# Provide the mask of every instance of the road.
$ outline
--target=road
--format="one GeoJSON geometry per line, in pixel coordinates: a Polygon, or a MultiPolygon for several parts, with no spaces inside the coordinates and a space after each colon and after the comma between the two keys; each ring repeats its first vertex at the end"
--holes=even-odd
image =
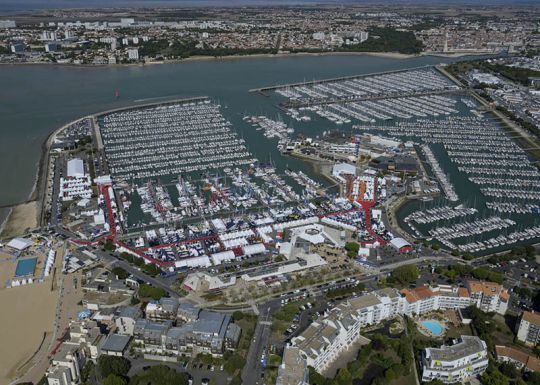
{"type": "Polygon", "coordinates": [[[50,218],[49,222],[51,226],[56,226],[62,223],[59,217],[61,214],[60,210],[61,206],[59,194],[60,182],[60,177],[65,175],[65,160],[62,155],[55,159],[55,164],[53,180],[52,189],[51,205],[50,218]]]}
{"type": "Polygon", "coordinates": [[[264,369],[261,364],[261,358],[264,350],[268,357],[268,348],[269,338],[271,334],[271,327],[272,315],[280,308],[281,304],[280,299],[273,299],[259,306],[259,316],[258,321],[246,360],[246,364],[244,367],[242,374],[242,379],[244,384],[248,384],[259,385],[263,384],[262,376],[264,369]]]}

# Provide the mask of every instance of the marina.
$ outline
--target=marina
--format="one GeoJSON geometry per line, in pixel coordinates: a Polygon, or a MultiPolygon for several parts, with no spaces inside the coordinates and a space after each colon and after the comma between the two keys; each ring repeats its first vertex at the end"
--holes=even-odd
{"type": "Polygon", "coordinates": [[[410,214],[404,218],[404,222],[408,222],[412,221],[421,224],[425,224],[434,222],[443,221],[475,214],[479,211],[474,208],[470,208],[459,206],[455,207],[443,206],[441,207],[437,207],[421,211],[416,211],[410,214]]]}
{"type": "Polygon", "coordinates": [[[103,117],[100,123],[100,128],[105,146],[107,158],[113,178],[126,181],[155,177],[168,176],[219,168],[250,164],[253,160],[244,143],[231,128],[231,124],[222,116],[219,105],[206,100],[202,101],[177,103],[148,108],[130,110],[109,114],[103,117]]]}
{"type": "Polygon", "coordinates": [[[255,127],[257,131],[264,130],[264,136],[269,139],[274,138],[278,138],[278,143],[277,148],[281,151],[284,151],[285,147],[290,140],[291,135],[294,133],[294,129],[283,122],[279,121],[273,120],[265,116],[246,116],[242,119],[248,123],[255,127]]]}
{"type": "MultiPolygon", "coordinates": [[[[280,135],[270,132],[280,145],[280,137],[292,137],[317,138],[329,129],[329,122],[342,132],[364,131],[395,140],[412,142],[418,151],[427,144],[459,200],[455,201],[436,196],[435,186],[432,199],[408,204],[397,214],[399,222],[411,212],[463,203],[468,207],[474,199],[477,212],[469,217],[486,218],[497,214],[507,216],[519,224],[508,228],[508,233],[535,226],[538,217],[535,191],[540,184],[539,172],[525,152],[489,113],[474,114],[479,108],[476,102],[433,67],[404,69],[401,62],[385,67],[379,64],[388,61],[362,57],[370,65],[360,68],[355,58],[323,58],[319,59],[279,59],[277,65],[288,63],[290,71],[280,71],[280,75],[261,79],[257,62],[222,63],[224,71],[234,70],[237,76],[249,72],[249,85],[293,81],[304,78],[322,79],[344,73],[344,78],[328,81],[303,82],[311,96],[303,92],[295,103],[277,92],[263,98],[245,93],[249,86],[233,87],[226,92],[211,83],[207,84],[209,98],[185,103],[173,108],[165,105],[139,108],[152,114],[146,119],[129,100],[121,100],[107,108],[129,107],[98,118],[98,122],[112,176],[118,186],[113,193],[126,200],[123,204],[128,231],[138,231],[148,225],[156,226],[181,222],[194,223],[202,217],[229,216],[240,210],[262,210],[306,202],[321,193],[329,185],[309,165],[300,160],[282,155],[279,146],[269,146],[264,129],[258,130],[243,117],[264,117],[281,124],[280,135]],[[312,73],[291,64],[305,61],[340,62],[339,71],[322,66],[312,73]],[[205,130],[219,133],[219,141],[210,142],[205,130]],[[201,141],[194,143],[193,127],[197,127],[201,141]],[[399,77],[416,76],[415,82],[402,82],[399,77]],[[357,75],[379,69],[388,72],[372,75],[357,75]],[[176,109],[173,118],[167,116],[167,109],[176,109]],[[284,116],[276,118],[276,105],[284,116]],[[150,192],[148,181],[154,186],[154,193],[150,192]],[[318,82],[324,86],[311,90],[318,82]],[[274,169],[273,175],[267,172],[268,167],[274,169]],[[309,184],[302,174],[314,182],[309,184]],[[112,125],[108,131],[105,123],[112,125]],[[294,132],[286,131],[294,126],[294,132]]],[[[186,97],[198,94],[201,82],[187,76],[180,95],[169,81],[177,66],[168,65],[145,70],[144,73],[160,72],[161,89],[156,95],[175,95],[186,97]]],[[[426,238],[429,229],[443,223],[446,227],[461,218],[457,217],[426,223],[415,223],[418,233],[411,232],[415,237],[426,238]]],[[[136,81],[123,86],[122,94],[139,101],[155,95],[146,95],[136,81]]],[[[344,147],[348,156],[357,156],[356,146],[334,145],[336,160],[344,147]]],[[[187,72],[215,66],[208,63],[189,64],[183,66],[187,72]]],[[[465,243],[484,240],[483,234],[456,240],[465,243]]],[[[216,73],[210,82],[229,77],[223,73],[216,73]]],[[[418,65],[422,60],[413,59],[408,66],[418,65]]],[[[293,87],[277,87],[296,92],[293,87]]],[[[426,58],[424,63],[440,61],[426,58]]],[[[93,106],[89,112],[104,108],[93,106]]]]}
{"type": "Polygon", "coordinates": [[[362,75],[353,77],[312,82],[301,84],[284,86],[262,89],[262,91],[273,90],[278,94],[288,99],[290,105],[303,105],[315,103],[322,103],[332,101],[349,101],[359,99],[382,98],[422,94],[427,92],[446,91],[456,91],[458,87],[432,67],[428,67],[368,75],[362,75]]]}

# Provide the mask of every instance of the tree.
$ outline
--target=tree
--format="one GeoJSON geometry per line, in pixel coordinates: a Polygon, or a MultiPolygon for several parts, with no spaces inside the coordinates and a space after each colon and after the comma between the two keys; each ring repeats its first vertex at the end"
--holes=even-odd
{"type": "Polygon", "coordinates": [[[480,380],[481,378],[481,383],[484,385],[509,385],[509,379],[502,374],[502,373],[497,370],[490,372],[489,374],[489,371],[487,371],[481,375],[480,380]]]}
{"type": "Polygon", "coordinates": [[[129,385],[169,385],[173,384],[176,385],[188,385],[188,379],[185,373],[177,373],[175,370],[163,365],[157,365],[144,370],[139,371],[136,375],[131,378],[129,385]]]}
{"type": "Polygon", "coordinates": [[[384,376],[385,378],[388,382],[392,381],[397,378],[397,374],[396,373],[392,367],[391,367],[386,370],[385,369],[384,376]]]}
{"type": "Polygon", "coordinates": [[[330,384],[330,380],[318,373],[313,367],[309,366],[308,368],[309,372],[309,383],[312,385],[328,385],[330,384]]]}
{"type": "Polygon", "coordinates": [[[352,381],[353,379],[351,374],[348,370],[347,368],[340,368],[333,382],[334,385],[334,383],[338,385],[352,385],[352,381]]]}
{"type": "Polygon", "coordinates": [[[540,385],[540,373],[538,372],[531,372],[533,373],[528,373],[526,381],[528,385],[540,385]]]}
{"type": "Polygon", "coordinates": [[[112,374],[119,376],[126,376],[130,369],[131,365],[130,361],[123,357],[118,357],[105,355],[101,355],[98,359],[98,364],[99,372],[102,378],[105,378],[112,374]]]}
{"type": "Polygon", "coordinates": [[[114,267],[112,270],[112,272],[118,279],[123,280],[129,277],[129,273],[127,271],[120,267],[114,267]]]}
{"type": "Polygon", "coordinates": [[[83,383],[87,381],[94,370],[95,368],[94,362],[90,360],[88,360],[81,370],[81,382],[83,382],[83,383]]]}
{"type": "Polygon", "coordinates": [[[408,265],[404,265],[394,269],[391,275],[396,281],[404,285],[412,282],[416,280],[419,275],[419,271],[416,265],[410,264],[408,265]]]}
{"type": "Polygon", "coordinates": [[[238,310],[234,312],[233,311],[232,317],[234,321],[238,321],[244,318],[244,313],[238,310]]]}
{"type": "Polygon", "coordinates": [[[233,374],[238,370],[242,369],[245,365],[246,361],[245,360],[241,355],[237,354],[233,354],[224,364],[224,368],[229,374],[233,374]]]}
{"type": "Polygon", "coordinates": [[[145,298],[151,298],[155,300],[159,300],[167,294],[165,290],[161,288],[154,287],[148,284],[143,283],[139,287],[138,292],[140,297],[145,298]]]}
{"type": "Polygon", "coordinates": [[[347,256],[351,258],[355,258],[357,257],[360,245],[356,242],[347,242],[345,246],[345,250],[347,251],[347,256]]]}
{"type": "MultiPolygon", "coordinates": [[[[161,269],[154,264],[152,263],[143,263],[142,267],[141,265],[141,270],[147,274],[154,277],[160,274],[161,273],[161,269]]],[[[138,258],[138,259],[142,261],[142,258],[138,258]]]]}
{"type": "Polygon", "coordinates": [[[519,376],[519,372],[516,367],[516,366],[509,362],[503,362],[499,364],[499,369],[503,375],[504,375],[510,378],[516,378],[519,376]]]}
{"type": "Polygon", "coordinates": [[[127,380],[126,382],[125,378],[112,374],[108,375],[103,382],[103,385],[127,385],[127,380]]]}
{"type": "Polygon", "coordinates": [[[115,245],[112,241],[111,239],[107,239],[103,246],[106,251],[110,251],[111,252],[116,250],[116,246],[115,245]]]}

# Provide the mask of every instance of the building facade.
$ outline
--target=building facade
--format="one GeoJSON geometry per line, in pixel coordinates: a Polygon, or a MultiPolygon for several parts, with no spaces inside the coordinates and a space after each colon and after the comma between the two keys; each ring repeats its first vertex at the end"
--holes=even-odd
{"type": "Polygon", "coordinates": [[[488,361],[487,346],[485,342],[476,336],[461,336],[455,344],[450,346],[443,346],[439,348],[428,348],[423,350],[422,357],[422,381],[427,382],[438,380],[448,384],[452,383],[461,382],[481,374],[485,371],[488,365],[488,361]]]}
{"type": "MultiPolygon", "coordinates": [[[[433,311],[451,309],[461,309],[471,306],[476,306],[485,311],[505,312],[509,294],[499,285],[493,283],[473,281],[468,283],[466,287],[458,287],[447,285],[442,285],[434,287],[426,286],[413,289],[404,289],[399,292],[395,289],[388,288],[379,290],[369,294],[349,299],[332,309],[329,315],[310,324],[306,330],[291,340],[291,345],[285,348],[285,352],[293,348],[298,350],[298,354],[305,362],[307,366],[311,366],[318,372],[322,372],[338,359],[341,353],[345,351],[353,344],[363,338],[360,334],[361,329],[402,315],[412,316],[425,314],[433,311]]],[[[474,364],[461,368],[466,360],[461,358],[452,364],[451,377],[478,374],[479,370],[483,370],[481,365],[476,364],[482,360],[472,360],[474,364]]],[[[448,351],[459,350],[459,346],[463,346],[472,344],[471,340],[464,336],[462,344],[448,351]]],[[[427,376],[435,376],[436,369],[449,369],[434,363],[433,375],[429,370],[427,376]]]]}
{"type": "Polygon", "coordinates": [[[518,327],[517,334],[517,339],[521,341],[530,346],[535,346],[540,344],[540,313],[525,311],[522,314],[518,327]]]}

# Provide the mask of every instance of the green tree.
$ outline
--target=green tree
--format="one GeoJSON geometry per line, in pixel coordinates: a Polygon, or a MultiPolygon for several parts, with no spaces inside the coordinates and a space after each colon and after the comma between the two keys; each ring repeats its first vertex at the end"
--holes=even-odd
{"type": "Polygon", "coordinates": [[[238,311],[233,312],[232,317],[234,321],[238,321],[244,318],[244,313],[240,311],[236,310],[238,311]]]}
{"type": "Polygon", "coordinates": [[[139,287],[138,292],[140,297],[145,298],[151,298],[155,300],[158,300],[166,296],[167,292],[164,289],[151,286],[151,285],[143,283],[139,287]]]}
{"type": "Polygon", "coordinates": [[[127,271],[120,267],[115,267],[112,269],[112,273],[116,276],[119,278],[117,279],[123,280],[129,277],[129,273],[127,271]]]}
{"type": "Polygon", "coordinates": [[[340,368],[333,382],[334,385],[334,383],[338,385],[352,385],[352,381],[353,379],[351,374],[348,370],[347,368],[340,368]]]}
{"type": "Polygon", "coordinates": [[[482,384],[485,385],[509,385],[509,379],[500,372],[496,370],[490,373],[487,371],[481,375],[480,379],[482,384]]]}
{"type": "Polygon", "coordinates": [[[127,385],[127,380],[126,382],[125,378],[112,374],[108,375],[103,382],[103,385],[127,385]]]}
{"type": "Polygon", "coordinates": [[[129,385],[172,385],[170,384],[179,385],[188,385],[188,379],[186,374],[176,372],[175,370],[163,365],[157,365],[144,370],[139,371],[136,375],[131,378],[129,385]]]}
{"type": "MultiPolygon", "coordinates": [[[[140,266],[142,271],[149,275],[154,277],[160,274],[161,273],[161,269],[154,264],[152,263],[144,263],[144,264],[140,266]]],[[[142,258],[140,258],[138,259],[142,261],[142,258]]]]}
{"type": "Polygon", "coordinates": [[[106,251],[111,251],[111,252],[116,250],[116,246],[115,245],[112,241],[111,239],[107,239],[103,246],[106,251]]]}
{"type": "Polygon", "coordinates": [[[131,366],[130,361],[123,357],[118,357],[105,355],[101,355],[98,359],[98,364],[99,372],[102,378],[105,378],[112,374],[119,376],[126,376],[131,366]]]}
{"type": "Polygon", "coordinates": [[[532,372],[527,375],[527,377],[526,381],[528,385],[540,385],[540,373],[538,372],[532,372]]]}
{"type": "Polygon", "coordinates": [[[224,364],[224,369],[230,374],[234,374],[237,370],[241,370],[245,365],[246,361],[245,360],[241,355],[237,354],[234,354],[226,360],[224,364]]]}
{"type": "Polygon", "coordinates": [[[391,275],[396,281],[404,285],[413,282],[417,279],[419,275],[419,271],[416,265],[412,264],[404,265],[394,269],[391,275]]]}
{"type": "Polygon", "coordinates": [[[88,360],[81,370],[81,380],[83,383],[87,381],[94,370],[95,369],[95,365],[93,361],[89,360],[88,360]]]}

